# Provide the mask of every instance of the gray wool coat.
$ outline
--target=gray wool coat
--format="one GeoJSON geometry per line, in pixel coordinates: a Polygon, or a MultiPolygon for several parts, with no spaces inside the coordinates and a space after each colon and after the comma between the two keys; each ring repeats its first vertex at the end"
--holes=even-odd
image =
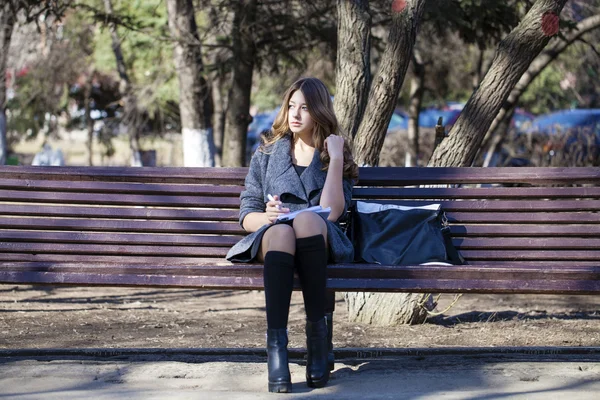
{"type": "MultiPolygon", "coordinates": [[[[279,196],[283,206],[295,211],[319,204],[326,177],[327,172],[323,171],[318,149],[316,149],[311,163],[299,177],[292,164],[291,153],[291,138],[287,135],[264,150],[264,152],[258,151],[253,155],[247,176],[245,180],[245,189],[240,196],[241,201],[239,219],[240,226],[246,215],[252,212],[264,212],[268,201],[268,194],[279,196]]],[[[335,262],[353,262],[354,252],[352,244],[340,227],[339,223],[326,220],[328,232],[329,260],[335,262]]],[[[226,257],[229,261],[240,262],[254,262],[259,249],[263,235],[271,225],[266,224],[255,232],[249,234],[233,246],[229,251],[226,257]]],[[[338,221],[344,217],[350,205],[353,185],[352,181],[344,178],[343,183],[345,202],[345,208],[338,221]]]]}

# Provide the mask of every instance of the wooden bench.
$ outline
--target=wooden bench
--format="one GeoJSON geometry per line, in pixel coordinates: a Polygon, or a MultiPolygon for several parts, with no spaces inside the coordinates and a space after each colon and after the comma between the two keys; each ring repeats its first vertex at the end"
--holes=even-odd
{"type": "MultiPolygon", "coordinates": [[[[247,169],[65,167],[0,166],[0,283],[25,284],[193,287],[200,289],[259,289],[263,287],[262,266],[258,264],[232,264],[223,259],[227,250],[245,234],[238,224],[239,196],[247,169]]],[[[355,187],[354,198],[358,200],[410,204],[441,202],[450,222],[455,245],[466,259],[467,266],[392,266],[357,264],[335,264],[328,267],[328,287],[334,291],[447,292],[502,293],[555,293],[600,294],[600,168],[381,168],[360,168],[360,183],[355,187]],[[418,187],[414,185],[448,185],[444,187],[418,187]]]]}

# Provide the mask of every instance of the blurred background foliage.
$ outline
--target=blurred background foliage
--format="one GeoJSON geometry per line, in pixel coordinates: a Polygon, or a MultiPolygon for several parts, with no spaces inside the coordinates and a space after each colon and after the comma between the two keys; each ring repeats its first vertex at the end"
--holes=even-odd
{"type": "MultiPolygon", "coordinates": [[[[62,18],[41,15],[33,21],[19,20],[13,34],[7,68],[8,101],[7,105],[9,146],[25,138],[33,138],[40,132],[50,135],[56,134],[58,126],[68,129],[83,128],[86,124],[84,111],[86,81],[92,81],[93,120],[98,121],[119,117],[122,104],[108,22],[117,22],[122,49],[134,90],[147,120],[143,135],[156,136],[179,131],[179,89],[173,59],[173,44],[169,38],[166,7],[164,0],[113,0],[114,16],[106,16],[102,0],[71,0],[62,18]]],[[[463,103],[468,99],[489,65],[499,41],[516,25],[533,2],[525,0],[496,1],[492,0],[431,0],[428,5],[415,47],[421,53],[427,69],[423,107],[441,107],[452,102],[463,103]]],[[[250,113],[269,111],[279,106],[284,88],[297,77],[309,75],[323,79],[335,95],[336,21],[336,1],[307,2],[299,0],[258,1],[259,8],[255,42],[257,48],[250,113]]],[[[570,46],[534,80],[520,99],[519,106],[535,115],[566,108],[600,108],[599,50],[600,32],[597,28],[570,46]]],[[[205,73],[210,83],[220,76],[227,83],[221,89],[226,96],[233,60],[231,49],[232,0],[195,0],[196,16],[203,53],[205,73]]],[[[372,70],[377,71],[379,56],[386,44],[390,1],[371,1],[372,33],[372,70]]],[[[600,1],[573,1],[562,11],[563,31],[567,31],[584,18],[599,13],[600,1]]],[[[398,109],[406,109],[410,87],[405,82],[398,100],[398,109]]],[[[412,79],[409,71],[404,82],[412,79]]]]}

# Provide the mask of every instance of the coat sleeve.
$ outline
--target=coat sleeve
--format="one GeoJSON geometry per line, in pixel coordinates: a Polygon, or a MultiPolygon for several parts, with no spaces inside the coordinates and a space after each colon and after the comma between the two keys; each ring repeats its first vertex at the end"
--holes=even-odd
{"type": "Polygon", "coordinates": [[[241,204],[240,205],[239,222],[242,227],[243,221],[247,214],[254,212],[264,212],[266,208],[263,195],[263,184],[261,163],[262,153],[257,151],[252,157],[248,174],[245,180],[245,188],[240,195],[241,204]]]}
{"type": "Polygon", "coordinates": [[[353,182],[351,179],[344,178],[343,181],[343,187],[344,197],[345,201],[344,210],[342,214],[338,220],[345,218],[348,210],[351,205],[352,200],[353,182]]]}

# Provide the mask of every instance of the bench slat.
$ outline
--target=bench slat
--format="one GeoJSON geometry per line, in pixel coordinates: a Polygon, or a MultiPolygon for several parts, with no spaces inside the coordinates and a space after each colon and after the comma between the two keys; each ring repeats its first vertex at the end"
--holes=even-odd
{"type": "Polygon", "coordinates": [[[526,237],[510,238],[495,237],[493,238],[477,238],[468,237],[464,238],[457,238],[453,239],[454,245],[462,250],[481,249],[516,250],[525,250],[534,248],[542,250],[548,249],[561,250],[570,250],[574,249],[587,250],[595,250],[600,249],[600,239],[592,238],[562,238],[558,237],[546,238],[530,238],[526,237]]]}
{"type": "Polygon", "coordinates": [[[158,195],[103,194],[89,193],[57,193],[5,190],[7,191],[0,191],[0,201],[14,201],[32,203],[86,204],[109,205],[159,206],[205,207],[239,208],[240,202],[239,198],[235,197],[180,196],[158,195]]]}
{"type": "Polygon", "coordinates": [[[18,231],[0,230],[0,241],[25,242],[61,243],[104,244],[115,244],[160,245],[212,246],[231,247],[244,236],[201,235],[191,235],[193,234],[179,235],[141,234],[101,233],[73,232],[54,232],[49,236],[47,232],[31,231],[18,231]]]}
{"type": "Polygon", "coordinates": [[[495,225],[450,225],[451,232],[453,237],[512,237],[516,236],[523,237],[534,237],[549,236],[554,237],[558,236],[565,237],[600,237],[600,226],[595,224],[587,225],[561,225],[549,224],[529,225],[515,224],[505,225],[497,224],[495,225]]]}
{"type": "MultiPolygon", "coordinates": [[[[49,254],[41,253],[37,254],[25,253],[0,253],[0,259],[3,263],[10,262],[40,262],[44,263],[49,262],[55,264],[64,263],[113,264],[117,264],[121,265],[125,262],[124,255],[115,256],[111,255],[61,254],[49,254]]],[[[222,257],[217,258],[203,257],[168,257],[140,255],[126,258],[127,264],[140,265],[206,265],[207,263],[211,265],[225,265],[230,266],[234,265],[227,261],[222,257]]],[[[572,260],[544,260],[542,265],[553,267],[567,268],[581,266],[596,266],[600,265],[600,261],[572,260]]],[[[505,266],[527,266],[532,265],[537,266],[541,265],[540,261],[524,260],[512,260],[494,260],[492,265],[505,266]]],[[[490,265],[490,260],[480,260],[468,259],[469,265],[490,265]]]]}
{"type": "Polygon", "coordinates": [[[595,261],[600,260],[600,251],[596,250],[588,250],[584,251],[580,250],[546,250],[529,249],[525,250],[461,250],[461,254],[468,260],[507,261],[517,262],[526,260],[539,261],[545,260],[552,261],[595,261]]]}
{"type": "Polygon", "coordinates": [[[550,221],[554,224],[596,224],[600,222],[600,214],[596,213],[582,212],[556,212],[552,213],[546,212],[536,212],[534,209],[527,213],[511,212],[500,213],[496,212],[470,212],[466,211],[456,212],[450,211],[445,214],[450,222],[474,223],[493,223],[514,224],[518,226],[523,226],[519,224],[546,224],[550,221]]]}
{"type": "MultiPolygon", "coordinates": [[[[435,201],[430,200],[424,201],[408,201],[386,200],[380,203],[393,204],[408,206],[421,206],[434,203],[441,204],[443,210],[450,211],[456,211],[471,212],[484,211],[488,212],[495,211],[502,211],[516,213],[520,212],[551,211],[561,212],[576,211],[600,211],[600,200],[525,200],[521,201],[517,200],[512,201],[498,200],[479,200],[435,201]]],[[[379,202],[372,200],[364,200],[368,203],[379,202]]]]}
{"type": "Polygon", "coordinates": [[[524,281],[518,280],[469,280],[465,281],[459,280],[446,280],[436,279],[432,280],[384,279],[332,279],[327,281],[327,287],[332,290],[380,292],[422,292],[445,293],[492,293],[497,294],[501,293],[538,294],[586,294],[591,295],[600,293],[600,281],[579,281],[575,280],[563,281],[535,280],[524,281]]]}
{"type": "MultiPolygon", "coordinates": [[[[58,193],[15,191],[0,191],[0,201],[7,201],[31,203],[87,204],[102,205],[164,206],[193,207],[213,207],[234,209],[239,208],[240,202],[238,197],[224,198],[200,196],[124,195],[110,194],[103,195],[82,193],[58,193]]],[[[600,200],[558,200],[546,201],[542,200],[512,201],[497,200],[435,201],[430,200],[422,201],[409,201],[388,200],[384,203],[411,206],[421,206],[434,203],[440,203],[445,211],[505,211],[516,212],[549,211],[565,212],[570,211],[600,211],[600,200]]],[[[366,202],[377,202],[372,200],[366,200],[366,202]]]]}
{"type": "MultiPolygon", "coordinates": [[[[361,291],[409,292],[470,293],[550,293],[559,294],[563,293],[594,294],[600,293],[600,281],[576,280],[571,279],[567,280],[491,280],[487,279],[473,280],[429,279],[353,279],[329,278],[327,282],[327,287],[334,290],[361,291]]],[[[81,284],[93,285],[161,287],[176,287],[217,288],[222,290],[233,289],[263,289],[263,278],[256,276],[230,277],[220,276],[158,275],[134,275],[124,274],[120,275],[104,274],[36,272],[8,271],[0,271],[0,282],[7,283],[24,283],[75,285],[81,284]]],[[[299,281],[295,280],[295,290],[299,289],[299,281]]]]}
{"type": "Polygon", "coordinates": [[[18,228],[34,230],[50,230],[54,231],[67,230],[105,232],[113,231],[121,232],[170,233],[211,234],[243,234],[244,230],[236,223],[181,221],[150,221],[128,220],[66,219],[38,218],[25,219],[21,218],[0,218],[0,228],[13,230],[18,228]]]}
{"type": "MultiPolygon", "coordinates": [[[[495,280],[518,279],[577,280],[600,280],[600,265],[590,266],[548,267],[538,264],[526,266],[504,265],[428,265],[392,266],[361,264],[335,264],[328,267],[328,278],[371,279],[375,278],[384,279],[486,279],[495,280]]],[[[12,271],[61,272],[115,274],[183,275],[196,276],[260,276],[263,272],[263,266],[259,264],[232,264],[220,263],[220,265],[210,264],[206,262],[196,265],[163,265],[157,264],[145,265],[141,264],[135,265],[96,264],[32,262],[26,263],[7,263],[6,268],[12,271]]]]}
{"type": "MultiPolygon", "coordinates": [[[[54,243],[87,244],[146,245],[175,246],[211,246],[230,247],[244,236],[238,235],[234,236],[194,235],[125,234],[115,233],[53,232],[51,236],[44,232],[0,230],[0,241],[20,243],[54,243]]],[[[600,239],[592,238],[563,238],[559,237],[543,238],[530,238],[526,237],[508,238],[497,237],[489,238],[480,238],[466,237],[466,238],[453,238],[454,245],[461,250],[484,249],[510,249],[515,250],[535,248],[540,249],[570,250],[572,249],[595,250],[600,248],[600,239]]]]}
{"type": "Polygon", "coordinates": [[[238,221],[239,217],[239,211],[213,209],[215,210],[175,209],[154,208],[150,207],[140,208],[116,207],[94,207],[61,205],[57,206],[46,205],[0,204],[0,215],[5,216],[51,217],[96,218],[123,219],[173,220],[218,221],[238,221]]]}
{"type": "Polygon", "coordinates": [[[219,265],[223,263],[231,264],[222,257],[217,258],[205,257],[187,257],[169,256],[169,257],[145,255],[139,255],[128,257],[124,255],[99,255],[77,254],[21,253],[0,253],[0,260],[4,264],[8,262],[50,262],[55,264],[66,263],[85,263],[90,264],[95,263],[123,265],[124,262],[134,265],[140,264],[151,265],[201,265],[209,262],[215,265],[219,265]]]}
{"type": "Polygon", "coordinates": [[[190,195],[213,196],[238,197],[243,189],[242,186],[176,184],[156,183],[148,183],[144,184],[134,183],[105,182],[91,181],[54,181],[34,180],[0,179],[0,190],[7,190],[51,192],[111,193],[126,194],[141,194],[154,195],[158,194],[169,195],[190,195]]]}
{"type": "Polygon", "coordinates": [[[40,253],[69,254],[121,255],[122,256],[152,255],[165,257],[169,256],[212,257],[223,257],[227,254],[228,248],[224,247],[204,246],[205,247],[193,246],[166,246],[134,245],[125,244],[112,246],[89,244],[35,243],[7,242],[2,242],[0,245],[0,252],[12,252],[21,253],[25,252],[40,253]]]}
{"type": "Polygon", "coordinates": [[[125,168],[121,167],[71,167],[67,166],[55,167],[23,166],[3,166],[0,170],[0,177],[10,179],[64,181],[92,181],[119,182],[164,183],[236,185],[243,185],[247,172],[247,168],[217,168],[164,167],[125,168]]]}
{"type": "MultiPolygon", "coordinates": [[[[473,168],[447,167],[442,168],[396,167],[377,168],[361,167],[359,171],[359,185],[384,186],[399,186],[443,184],[527,183],[548,184],[572,184],[589,183],[600,184],[600,170],[595,167],[548,167],[544,168],[528,167],[515,168],[511,167],[473,168]]],[[[196,183],[243,185],[247,172],[247,168],[218,168],[160,167],[128,168],[102,167],[64,167],[10,166],[3,166],[0,170],[0,177],[11,179],[74,180],[85,181],[130,182],[196,183]]]]}
{"type": "Polygon", "coordinates": [[[600,198],[600,187],[503,187],[481,188],[377,188],[356,187],[353,192],[354,198],[359,199],[450,199],[454,198],[473,199],[546,199],[591,198],[600,198]]]}
{"type": "Polygon", "coordinates": [[[443,168],[396,167],[375,168],[363,167],[359,169],[359,186],[400,186],[446,184],[478,184],[507,183],[516,184],[520,183],[541,184],[565,184],[569,185],[589,183],[600,184],[600,169],[593,167],[579,167],[575,168],[551,167],[542,168],[532,167],[522,167],[518,168],[510,167],[476,168],[447,167],[443,168]]]}

